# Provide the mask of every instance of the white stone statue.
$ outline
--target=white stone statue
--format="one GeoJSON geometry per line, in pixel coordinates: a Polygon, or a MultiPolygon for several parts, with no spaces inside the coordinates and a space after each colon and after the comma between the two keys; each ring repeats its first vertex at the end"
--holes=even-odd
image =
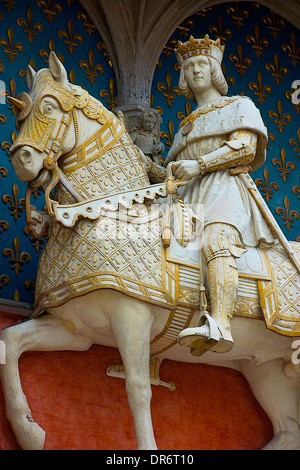
{"type": "MultiPolygon", "coordinates": [[[[220,91],[212,85],[215,67],[210,65],[221,61],[220,45],[206,39],[205,47],[196,42],[187,78],[190,88],[194,90],[200,106],[183,124],[169,154],[167,170],[156,165],[135,146],[121,121],[86,91],[68,82],[66,70],[53,51],[49,57],[49,68],[36,72],[28,65],[27,80],[29,91],[9,100],[16,108],[19,133],[10,150],[11,160],[19,179],[28,182],[26,213],[28,227],[37,238],[48,225],[49,238],[39,260],[36,284],[35,310],[29,320],[2,330],[0,338],[6,345],[6,364],[0,367],[7,414],[20,445],[25,449],[43,449],[45,433],[33,419],[21,385],[17,360],[24,351],[87,350],[93,343],[119,348],[123,362],[129,406],[133,414],[138,449],[156,449],[150,409],[152,383],[160,383],[157,373],[149,379],[149,361],[153,370],[165,358],[185,362],[216,364],[234,368],[245,375],[257,399],[268,415],[274,427],[274,437],[265,449],[300,449],[299,413],[299,367],[294,360],[293,340],[300,336],[300,323],[298,258],[276,226],[276,242],[268,227],[274,221],[260,201],[258,191],[246,171],[262,159],[266,136],[257,111],[246,98],[220,98],[220,91]],[[41,214],[30,205],[30,195],[34,187],[44,187],[47,212],[41,214]],[[202,250],[194,229],[197,225],[199,200],[204,202],[205,242],[202,250]],[[222,204],[224,219],[214,215],[213,210],[220,212],[213,202],[220,190],[226,204],[222,204]],[[196,343],[184,348],[177,338],[188,338],[191,331],[196,334],[196,343]],[[217,263],[223,274],[217,273],[218,284],[215,292],[211,274],[217,263]],[[201,61],[201,70],[196,80],[198,61],[204,54],[213,59],[201,61]],[[166,181],[150,185],[148,173],[166,181]],[[207,123],[198,133],[198,123],[207,116],[207,123]],[[245,210],[257,216],[254,226],[245,210]],[[213,351],[220,346],[228,351],[220,354],[213,351]],[[257,206],[261,210],[268,223],[258,214],[257,206]],[[217,304],[224,303],[224,309],[218,311],[217,304]],[[263,237],[269,246],[260,246],[263,237]],[[224,109],[230,110],[228,123],[224,109]],[[213,99],[212,103],[204,104],[202,100],[213,99]],[[236,198],[233,202],[229,191],[233,191],[236,198]],[[217,129],[224,129],[217,138],[217,129]]],[[[299,243],[292,246],[299,256],[299,243]]],[[[184,66],[189,60],[182,56],[184,66]]],[[[122,371],[120,364],[115,370],[122,371]]]]}
{"type": "Polygon", "coordinates": [[[161,164],[161,156],[164,150],[164,144],[160,141],[159,122],[153,111],[145,111],[140,118],[139,126],[136,126],[130,134],[132,141],[142,150],[145,155],[150,157],[156,164],[161,164]]]}
{"type": "MultiPolygon", "coordinates": [[[[224,98],[228,90],[227,83],[221,69],[224,46],[218,41],[211,41],[207,34],[204,39],[195,39],[191,36],[189,41],[178,46],[176,54],[181,67],[179,85],[182,94],[197,103],[197,109],[182,122],[166,160],[166,165],[173,161],[172,170],[177,179],[187,178],[191,181],[184,189],[183,200],[192,205],[202,204],[204,208],[204,218],[203,253],[208,269],[208,285],[211,296],[211,314],[220,333],[220,341],[213,349],[218,352],[229,351],[233,346],[233,339],[231,333],[231,323],[238,284],[238,272],[235,260],[247,251],[247,247],[270,246],[274,245],[274,237],[272,232],[240,176],[264,164],[266,153],[267,131],[258,110],[249,98],[240,96],[224,98]]],[[[209,328],[207,323],[200,327],[184,330],[180,335],[180,344],[193,346],[201,337],[208,338],[209,328]]]]}

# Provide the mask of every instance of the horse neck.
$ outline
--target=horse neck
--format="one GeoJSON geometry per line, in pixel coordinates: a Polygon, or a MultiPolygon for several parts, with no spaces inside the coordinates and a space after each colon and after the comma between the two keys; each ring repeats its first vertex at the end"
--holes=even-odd
{"type": "MultiPolygon", "coordinates": [[[[114,114],[106,110],[107,118],[103,124],[87,118],[82,112],[78,113],[79,138],[75,149],[60,158],[59,163],[60,168],[71,185],[84,200],[93,199],[114,193],[137,189],[149,185],[149,179],[139,156],[139,151],[133,143],[123,125],[114,114]]],[[[72,203],[74,199],[62,184],[57,184],[55,199],[60,203],[72,203]]]]}

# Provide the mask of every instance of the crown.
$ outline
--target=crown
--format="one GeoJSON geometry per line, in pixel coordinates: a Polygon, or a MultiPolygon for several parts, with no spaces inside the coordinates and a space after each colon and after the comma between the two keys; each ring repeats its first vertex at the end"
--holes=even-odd
{"type": "Polygon", "coordinates": [[[221,65],[222,60],[225,47],[224,45],[222,46],[220,42],[220,37],[215,41],[209,38],[207,33],[204,38],[196,39],[191,35],[188,42],[183,43],[180,41],[178,41],[178,46],[175,52],[177,58],[180,66],[182,65],[183,61],[190,57],[200,55],[204,55],[215,59],[221,65]]]}

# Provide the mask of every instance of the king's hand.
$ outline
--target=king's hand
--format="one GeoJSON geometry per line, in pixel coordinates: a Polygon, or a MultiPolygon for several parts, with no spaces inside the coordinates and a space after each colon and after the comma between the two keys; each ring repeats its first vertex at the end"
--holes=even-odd
{"type": "Polygon", "coordinates": [[[172,167],[173,175],[174,175],[176,179],[190,179],[196,176],[198,176],[202,174],[202,168],[200,163],[196,160],[183,160],[172,163],[172,167]]]}

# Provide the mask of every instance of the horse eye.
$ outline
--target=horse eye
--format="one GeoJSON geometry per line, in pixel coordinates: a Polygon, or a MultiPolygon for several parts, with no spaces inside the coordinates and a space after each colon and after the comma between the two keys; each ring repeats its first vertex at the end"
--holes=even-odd
{"type": "Polygon", "coordinates": [[[51,104],[46,104],[44,108],[44,111],[51,112],[53,109],[53,105],[51,104]]]}

